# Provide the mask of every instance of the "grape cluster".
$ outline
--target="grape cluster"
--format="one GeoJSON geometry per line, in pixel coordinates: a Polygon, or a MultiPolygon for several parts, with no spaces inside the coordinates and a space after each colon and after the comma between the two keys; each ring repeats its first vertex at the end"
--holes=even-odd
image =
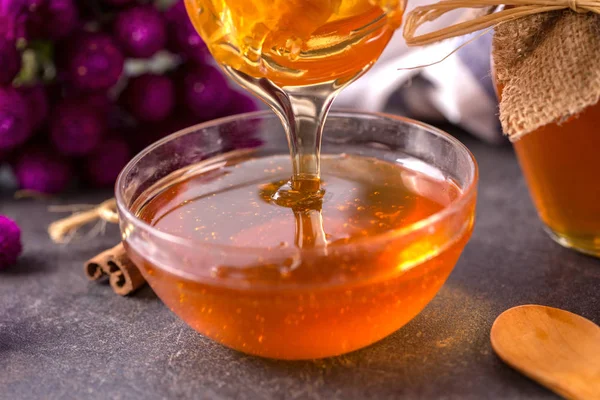
{"type": "Polygon", "coordinates": [[[61,192],[76,180],[98,186],[111,185],[122,168],[134,153],[167,134],[192,124],[228,115],[255,110],[257,106],[247,95],[232,90],[227,80],[214,65],[206,46],[189,20],[182,0],[0,0],[0,166],[9,164],[21,189],[51,194],[61,192]]]}

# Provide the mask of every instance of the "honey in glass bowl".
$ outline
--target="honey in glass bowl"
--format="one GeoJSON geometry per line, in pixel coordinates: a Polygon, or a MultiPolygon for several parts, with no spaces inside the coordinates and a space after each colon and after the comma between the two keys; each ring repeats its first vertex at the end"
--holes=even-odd
{"type": "Polygon", "coordinates": [[[430,127],[411,121],[381,115],[341,114],[328,121],[327,135],[322,136],[327,114],[336,94],[374,64],[401,21],[404,4],[398,0],[185,0],[188,13],[218,63],[236,81],[269,104],[281,122],[269,114],[244,115],[216,121],[176,134],[142,153],[124,171],[116,188],[125,247],[156,293],[169,308],[199,332],[231,348],[256,355],[282,359],[306,359],[333,356],[367,346],[400,328],[423,309],[445,282],[471,234],[474,219],[476,166],[469,152],[457,141],[430,127]],[[252,148],[240,149],[239,141],[252,144],[252,148]]]}
{"type": "Polygon", "coordinates": [[[170,309],[200,333],[231,348],[259,356],[282,359],[310,359],[338,355],[367,346],[392,333],[416,316],[438,292],[451,272],[471,234],[475,211],[477,169],[473,157],[458,141],[430,127],[409,120],[381,115],[349,113],[333,114],[328,120],[328,135],[324,138],[321,183],[324,194],[293,206],[273,201],[273,196],[293,172],[282,127],[274,115],[262,113],[215,121],[175,134],[141,153],[125,169],[116,185],[121,229],[127,251],[155,292],[170,309]],[[255,138],[254,148],[231,150],[236,131],[255,138]]]}

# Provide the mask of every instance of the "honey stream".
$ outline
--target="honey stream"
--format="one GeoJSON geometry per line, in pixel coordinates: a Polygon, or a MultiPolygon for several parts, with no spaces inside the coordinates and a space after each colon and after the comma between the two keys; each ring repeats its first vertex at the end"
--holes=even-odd
{"type": "Polygon", "coordinates": [[[215,58],[231,78],[260,98],[273,109],[283,124],[288,140],[293,170],[292,178],[274,193],[272,201],[279,205],[293,209],[297,223],[297,247],[326,246],[327,242],[323,235],[321,204],[324,192],[320,186],[320,160],[321,142],[325,120],[334,99],[341,90],[361,76],[378,58],[401,21],[404,9],[401,0],[256,0],[251,2],[235,0],[185,0],[189,15],[215,58]]]}

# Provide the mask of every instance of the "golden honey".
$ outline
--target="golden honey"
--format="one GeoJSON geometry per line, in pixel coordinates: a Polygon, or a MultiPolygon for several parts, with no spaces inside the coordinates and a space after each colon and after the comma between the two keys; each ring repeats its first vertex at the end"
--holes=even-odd
{"type": "Polygon", "coordinates": [[[160,191],[138,206],[137,217],[161,231],[198,245],[180,250],[177,258],[183,265],[204,251],[203,244],[223,249],[223,264],[208,256],[185,267],[185,275],[153,261],[151,254],[140,254],[130,247],[129,252],[153,288],[170,309],[198,331],[232,348],[252,354],[283,359],[308,359],[340,354],[365,346],[390,334],[418,314],[435,295],[450,273],[471,233],[471,223],[461,232],[444,230],[442,221],[432,223],[427,232],[416,232],[410,239],[399,232],[441,211],[461,195],[460,189],[451,181],[432,177],[397,164],[359,156],[323,156],[322,198],[300,208],[282,206],[273,201],[273,193],[288,180],[291,172],[289,157],[277,156],[238,159],[164,185],[160,191]]]}
{"type": "Polygon", "coordinates": [[[600,159],[597,152],[600,147],[600,136],[595,131],[600,125],[600,103],[587,108],[581,113],[560,124],[550,124],[542,127],[516,141],[514,145],[521,166],[528,183],[531,194],[541,219],[548,228],[555,239],[565,245],[593,255],[600,256],[600,159]]]}
{"type": "Polygon", "coordinates": [[[302,86],[335,80],[341,83],[349,82],[377,60],[395,30],[400,26],[405,4],[399,0],[255,0],[251,1],[229,0],[185,0],[189,15],[217,61],[222,65],[256,78],[266,78],[280,86],[302,86]]]}
{"type": "MultiPolygon", "coordinates": [[[[531,196],[540,218],[552,238],[563,245],[594,256],[600,256],[600,183],[600,179],[597,172],[600,166],[600,161],[597,156],[596,149],[600,144],[600,137],[593,132],[600,123],[600,103],[585,109],[579,114],[559,123],[554,123],[543,126],[521,137],[513,143],[521,168],[526,179],[531,196]]],[[[497,84],[497,93],[500,98],[503,87],[497,84]]]]}

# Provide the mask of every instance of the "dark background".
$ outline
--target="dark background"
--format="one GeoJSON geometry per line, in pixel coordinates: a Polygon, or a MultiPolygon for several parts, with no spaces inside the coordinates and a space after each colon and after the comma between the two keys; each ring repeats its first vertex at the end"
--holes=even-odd
{"type": "Polygon", "coordinates": [[[448,282],[430,305],[405,327],[377,344],[342,357],[310,362],[284,362],[261,359],[232,351],[202,337],[173,315],[147,287],[133,297],[123,298],[114,295],[107,285],[89,283],[82,273],[82,262],[119,241],[117,228],[111,225],[103,236],[62,246],[52,244],[46,234],[48,224],[65,215],[48,213],[48,205],[98,203],[112,196],[111,190],[92,193],[74,193],[50,200],[14,200],[11,194],[0,194],[0,213],[16,219],[22,227],[25,251],[17,266],[0,272],[0,399],[76,399],[99,398],[124,399],[204,398],[209,399],[393,399],[397,398],[442,399],[549,399],[554,395],[505,366],[493,353],[488,338],[493,320],[503,311],[517,305],[534,303],[563,308],[600,323],[600,261],[563,248],[551,241],[542,230],[510,146],[490,147],[467,136],[457,134],[472,150],[479,162],[481,173],[478,219],[473,237],[448,282]]]}

